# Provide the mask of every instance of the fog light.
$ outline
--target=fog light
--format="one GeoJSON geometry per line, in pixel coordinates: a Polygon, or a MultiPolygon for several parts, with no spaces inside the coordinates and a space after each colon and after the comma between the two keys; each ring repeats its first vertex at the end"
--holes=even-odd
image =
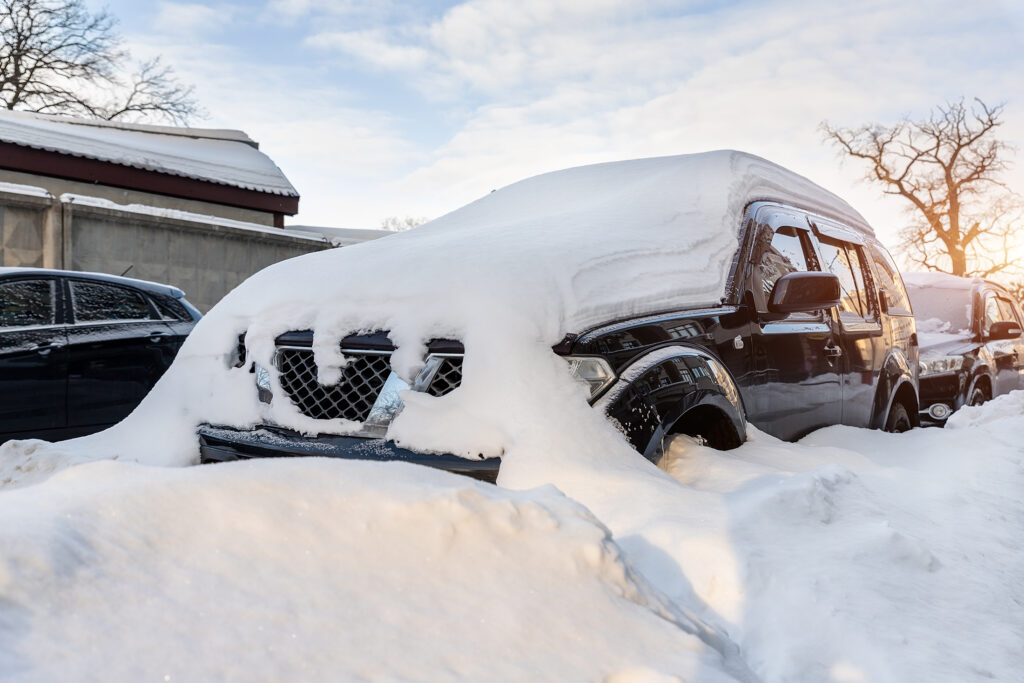
{"type": "Polygon", "coordinates": [[[268,370],[254,363],[254,371],[255,375],[259,401],[267,404],[271,403],[272,397],[272,387],[270,374],[268,370]]]}
{"type": "Polygon", "coordinates": [[[950,414],[952,412],[949,406],[943,403],[938,403],[931,405],[928,409],[928,413],[933,419],[940,420],[947,418],[950,414]]]}

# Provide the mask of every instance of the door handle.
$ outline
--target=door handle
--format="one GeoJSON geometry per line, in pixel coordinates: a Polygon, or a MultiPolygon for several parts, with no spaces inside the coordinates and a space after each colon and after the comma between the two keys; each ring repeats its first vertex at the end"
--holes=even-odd
{"type": "Polygon", "coordinates": [[[150,341],[155,343],[160,341],[168,336],[168,333],[160,331],[151,331],[149,335],[150,341]]]}
{"type": "Polygon", "coordinates": [[[47,344],[42,344],[34,346],[32,350],[36,351],[36,353],[42,356],[50,355],[48,354],[55,349],[60,348],[60,344],[51,343],[47,344]]]}
{"type": "Polygon", "coordinates": [[[833,344],[831,344],[824,347],[825,355],[831,358],[836,358],[840,357],[843,353],[841,346],[833,344]]]}

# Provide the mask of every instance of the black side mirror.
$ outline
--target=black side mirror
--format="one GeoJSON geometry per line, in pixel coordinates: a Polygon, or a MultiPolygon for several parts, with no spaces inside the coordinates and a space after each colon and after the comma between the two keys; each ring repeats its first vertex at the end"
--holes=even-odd
{"type": "Polygon", "coordinates": [[[1009,321],[998,321],[992,323],[987,336],[988,340],[1001,340],[1014,339],[1020,337],[1024,331],[1018,323],[1009,321]]]}
{"type": "Polygon", "coordinates": [[[783,314],[798,312],[808,312],[832,307],[840,304],[841,294],[839,279],[834,274],[818,272],[794,272],[781,276],[774,286],[768,304],[769,312],[783,314]]]}

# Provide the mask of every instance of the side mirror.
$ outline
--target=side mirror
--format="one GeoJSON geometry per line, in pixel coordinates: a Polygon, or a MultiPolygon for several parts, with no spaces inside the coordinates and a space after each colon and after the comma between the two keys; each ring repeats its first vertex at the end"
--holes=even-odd
{"type": "Polygon", "coordinates": [[[839,279],[834,274],[818,272],[794,272],[781,276],[775,284],[769,300],[768,307],[771,313],[785,314],[797,312],[808,312],[833,307],[840,303],[841,295],[839,279]]]}
{"type": "Polygon", "coordinates": [[[987,340],[1001,340],[1014,339],[1020,337],[1024,331],[1018,323],[1009,321],[1000,321],[992,323],[987,336],[987,340]]]}

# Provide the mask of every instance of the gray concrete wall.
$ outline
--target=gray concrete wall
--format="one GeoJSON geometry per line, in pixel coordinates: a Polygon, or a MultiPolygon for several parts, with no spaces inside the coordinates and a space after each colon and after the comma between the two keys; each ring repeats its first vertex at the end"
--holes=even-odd
{"type": "Polygon", "coordinates": [[[45,228],[52,203],[52,198],[40,197],[10,193],[0,191],[0,265],[38,267],[44,266],[44,244],[45,228]]]}
{"type": "Polygon", "coordinates": [[[199,216],[184,218],[145,214],[109,206],[96,206],[62,201],[58,198],[6,192],[0,189],[0,266],[38,266],[118,274],[131,267],[128,276],[175,285],[184,290],[189,300],[204,313],[229,291],[250,275],[274,262],[331,247],[325,240],[293,234],[281,229],[218,224],[216,219],[204,220],[199,216]]]}

